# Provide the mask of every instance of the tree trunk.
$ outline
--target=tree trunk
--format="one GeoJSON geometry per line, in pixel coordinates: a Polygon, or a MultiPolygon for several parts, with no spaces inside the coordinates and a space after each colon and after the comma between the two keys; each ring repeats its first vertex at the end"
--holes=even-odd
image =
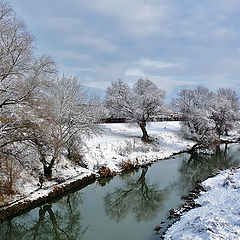
{"type": "Polygon", "coordinates": [[[52,176],[52,169],[50,165],[49,166],[45,165],[44,166],[44,176],[48,179],[50,179],[52,176]]]}
{"type": "Polygon", "coordinates": [[[47,179],[51,179],[52,175],[52,169],[55,162],[55,159],[57,158],[53,157],[52,158],[50,163],[47,167],[46,163],[44,166],[44,175],[47,179]]]}
{"type": "Polygon", "coordinates": [[[143,134],[142,138],[144,141],[148,142],[149,138],[146,128],[146,122],[140,122],[138,123],[141,129],[143,134]]]}
{"type": "Polygon", "coordinates": [[[229,136],[228,130],[229,129],[225,128],[225,136],[229,136]]]}
{"type": "Polygon", "coordinates": [[[58,155],[58,151],[56,149],[49,164],[47,163],[46,159],[46,155],[41,152],[43,151],[38,152],[40,153],[40,161],[41,161],[43,165],[44,175],[47,179],[51,179],[52,175],[52,169],[54,165],[58,155]]]}

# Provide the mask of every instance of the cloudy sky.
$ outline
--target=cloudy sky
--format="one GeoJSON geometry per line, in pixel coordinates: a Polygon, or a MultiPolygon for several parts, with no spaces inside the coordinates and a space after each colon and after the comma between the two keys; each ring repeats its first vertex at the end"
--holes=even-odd
{"type": "Polygon", "coordinates": [[[183,87],[192,87],[198,84],[214,89],[218,87],[229,87],[240,90],[240,0],[234,0],[105,0],[8,0],[20,17],[24,19],[29,30],[35,37],[39,54],[46,53],[53,56],[59,67],[59,71],[77,75],[82,83],[100,93],[104,91],[111,82],[121,78],[131,84],[139,78],[147,78],[151,80],[168,93],[168,99],[183,87]]]}

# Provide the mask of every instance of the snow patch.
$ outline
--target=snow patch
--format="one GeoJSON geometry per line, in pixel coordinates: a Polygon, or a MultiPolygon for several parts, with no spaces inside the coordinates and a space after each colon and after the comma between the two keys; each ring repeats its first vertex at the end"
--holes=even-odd
{"type": "Polygon", "coordinates": [[[166,240],[174,239],[195,240],[218,239],[240,239],[240,169],[232,169],[224,171],[212,178],[210,178],[203,182],[203,186],[209,190],[206,192],[202,192],[200,197],[195,201],[202,206],[194,209],[193,209],[183,215],[180,220],[171,226],[168,230],[165,236],[166,240]]]}
{"type": "Polygon", "coordinates": [[[184,140],[179,134],[180,126],[180,122],[152,122],[148,124],[147,129],[152,141],[148,143],[143,142],[141,138],[141,132],[140,128],[133,124],[119,123],[105,124],[101,124],[100,127],[102,131],[102,135],[89,140],[86,142],[84,159],[87,164],[89,169],[94,171],[100,166],[105,166],[110,168],[111,170],[119,172],[121,169],[121,163],[124,162],[130,161],[134,163],[137,160],[140,165],[143,165],[160,159],[169,158],[172,154],[189,149],[194,145],[194,142],[188,140],[184,140]]]}

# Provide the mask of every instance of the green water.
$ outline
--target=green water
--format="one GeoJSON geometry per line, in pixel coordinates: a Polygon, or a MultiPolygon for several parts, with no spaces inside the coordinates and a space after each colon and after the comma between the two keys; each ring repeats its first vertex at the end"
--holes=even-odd
{"type": "Polygon", "coordinates": [[[167,160],[162,160],[149,167],[114,177],[111,181],[106,181],[96,182],[82,189],[64,196],[58,201],[46,204],[41,207],[33,209],[27,213],[0,224],[0,240],[7,240],[80,240],[142,240],[159,239],[160,235],[156,235],[154,231],[154,227],[167,219],[169,209],[178,207],[182,202],[181,196],[187,194],[194,186],[197,179],[204,179],[221,169],[225,169],[234,166],[240,166],[240,144],[227,145],[223,145],[214,156],[181,154],[167,160]]]}

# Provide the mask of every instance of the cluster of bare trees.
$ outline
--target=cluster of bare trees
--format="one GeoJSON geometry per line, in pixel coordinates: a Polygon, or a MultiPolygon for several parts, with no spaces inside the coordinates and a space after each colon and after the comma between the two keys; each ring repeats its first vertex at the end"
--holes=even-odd
{"type": "Polygon", "coordinates": [[[177,98],[173,100],[173,104],[175,108],[179,111],[182,116],[183,120],[183,124],[182,129],[185,136],[196,141],[202,145],[208,145],[215,142],[219,141],[221,135],[228,135],[229,131],[233,129],[238,122],[239,118],[239,100],[236,91],[230,89],[226,89],[220,88],[217,92],[213,92],[206,88],[201,86],[199,86],[192,90],[184,89],[179,93],[177,98]]]}
{"type": "MultiPolygon", "coordinates": [[[[173,106],[182,118],[182,131],[185,137],[196,141],[201,145],[208,145],[219,141],[221,135],[228,135],[229,131],[233,129],[239,121],[239,98],[235,90],[221,88],[214,92],[202,86],[199,86],[194,89],[184,89],[179,93],[177,98],[173,100],[173,106]]],[[[164,96],[164,92],[149,80],[140,79],[131,87],[126,83],[121,80],[116,81],[107,89],[106,94],[105,105],[113,116],[126,118],[128,121],[137,122],[141,129],[143,134],[143,140],[148,141],[149,137],[146,128],[146,121],[167,111],[163,103],[164,96]]]]}
{"type": "Polygon", "coordinates": [[[17,17],[14,11],[5,1],[0,1],[0,160],[0,169],[1,173],[0,184],[0,190],[7,189],[7,186],[12,186],[12,178],[14,169],[13,165],[19,164],[24,167],[28,164],[38,160],[43,166],[42,170],[46,178],[50,178],[52,174],[52,170],[59,156],[63,151],[67,152],[69,158],[76,158],[81,155],[80,150],[81,140],[84,135],[90,135],[96,132],[96,116],[92,110],[94,104],[94,100],[89,98],[87,94],[81,87],[77,78],[69,75],[62,75],[57,72],[55,64],[51,57],[44,55],[37,58],[34,54],[34,42],[23,21],[17,17]],[[34,158],[29,157],[34,154],[34,158]]]}

